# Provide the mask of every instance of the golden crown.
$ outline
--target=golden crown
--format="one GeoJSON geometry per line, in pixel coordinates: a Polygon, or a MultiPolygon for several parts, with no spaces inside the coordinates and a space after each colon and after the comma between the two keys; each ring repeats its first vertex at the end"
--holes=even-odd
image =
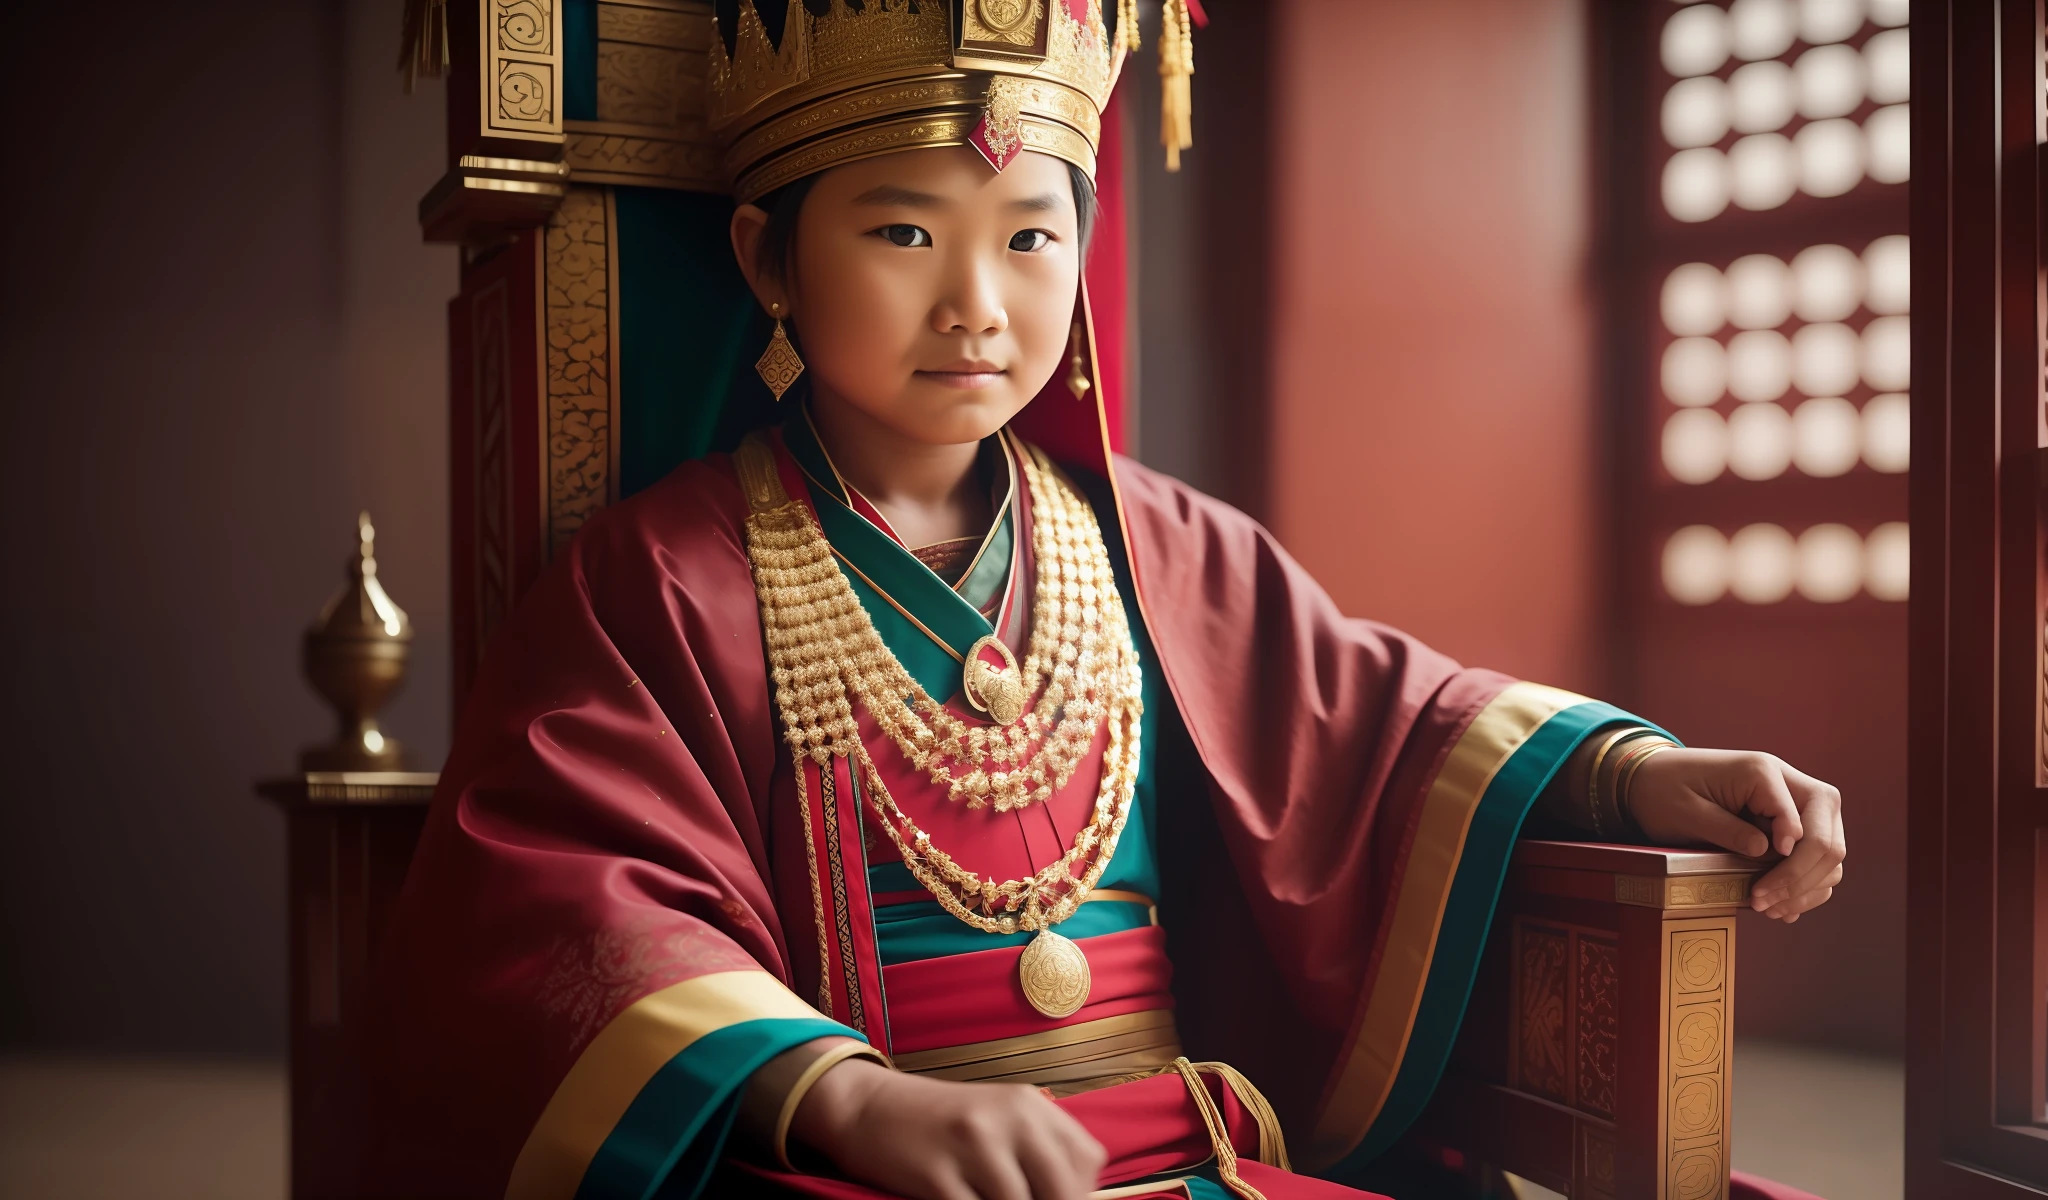
{"type": "Polygon", "coordinates": [[[746,203],[826,167],[905,149],[957,145],[975,146],[999,171],[1023,149],[1053,154],[1094,175],[1103,112],[1127,50],[1136,45],[1135,3],[1124,0],[1115,41],[1107,35],[1099,0],[863,0],[859,7],[835,0],[819,14],[802,0],[789,0],[779,45],[771,38],[754,0],[740,0],[730,50],[723,34],[711,44],[709,118],[736,198],[746,203]]]}

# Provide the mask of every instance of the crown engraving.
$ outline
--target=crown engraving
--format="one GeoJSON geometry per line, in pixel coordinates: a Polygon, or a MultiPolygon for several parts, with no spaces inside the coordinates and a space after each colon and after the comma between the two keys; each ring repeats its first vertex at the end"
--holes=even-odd
{"type": "Polygon", "coordinates": [[[709,123],[725,145],[726,167],[739,198],[749,201],[796,177],[794,171],[921,145],[977,144],[998,170],[1026,147],[1054,153],[1092,173],[1101,119],[1123,50],[1110,47],[1099,0],[856,0],[739,0],[737,22],[711,40],[709,123]],[[756,7],[785,4],[785,25],[778,46],[756,7]]]}

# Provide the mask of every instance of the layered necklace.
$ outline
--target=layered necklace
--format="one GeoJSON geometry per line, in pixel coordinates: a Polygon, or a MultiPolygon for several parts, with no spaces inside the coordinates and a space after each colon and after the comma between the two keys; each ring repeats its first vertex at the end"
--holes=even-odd
{"type": "Polygon", "coordinates": [[[914,877],[954,918],[989,933],[1038,932],[1022,964],[1026,994],[1043,1013],[1066,1016],[1085,998],[1088,971],[1077,946],[1049,931],[1083,904],[1111,859],[1126,821],[1140,762],[1141,673],[1094,510],[1035,447],[1023,447],[1023,473],[1031,495],[1036,576],[1031,640],[1021,669],[999,639],[983,638],[965,657],[962,691],[996,723],[970,726],[924,690],[883,642],[808,508],[786,496],[772,471],[742,470],[753,508],[746,538],[762,614],[775,695],[791,752],[824,766],[835,755],[851,758],[878,823],[914,877]],[[1025,879],[993,880],[961,867],[897,806],[861,736],[854,706],[869,714],[908,762],[945,788],[949,801],[1004,812],[1044,801],[1067,782],[1105,723],[1109,732],[1093,814],[1062,857],[1025,879]],[[1033,966],[1048,979],[1057,996],[1033,994],[1033,966]],[[982,657],[991,648],[1005,660],[999,668],[982,657]]]}

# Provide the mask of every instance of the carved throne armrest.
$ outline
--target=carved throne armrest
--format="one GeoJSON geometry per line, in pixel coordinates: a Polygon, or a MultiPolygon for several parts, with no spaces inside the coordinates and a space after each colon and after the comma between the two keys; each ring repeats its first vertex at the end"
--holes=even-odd
{"type": "Polygon", "coordinates": [[[1505,1170],[1578,1200],[1630,1197],[1694,1200],[1726,1197],[1729,1183],[1730,1064],[1736,914],[1747,906],[1751,884],[1769,864],[1734,854],[1527,840],[1516,851],[1453,1059],[1414,1136],[1462,1155],[1469,1169],[1505,1170]]]}

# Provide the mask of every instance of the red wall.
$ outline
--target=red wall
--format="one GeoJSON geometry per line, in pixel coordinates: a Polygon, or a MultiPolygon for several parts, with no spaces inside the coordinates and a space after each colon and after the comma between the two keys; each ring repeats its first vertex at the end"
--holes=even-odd
{"type": "Polygon", "coordinates": [[[1463,660],[1566,686],[1595,689],[1601,681],[1588,646],[1595,598],[1593,305],[1588,276],[1588,165],[1584,15],[1576,0],[1462,0],[1457,5],[1291,0],[1275,6],[1274,143],[1269,522],[1345,610],[1407,629],[1463,660]]]}

